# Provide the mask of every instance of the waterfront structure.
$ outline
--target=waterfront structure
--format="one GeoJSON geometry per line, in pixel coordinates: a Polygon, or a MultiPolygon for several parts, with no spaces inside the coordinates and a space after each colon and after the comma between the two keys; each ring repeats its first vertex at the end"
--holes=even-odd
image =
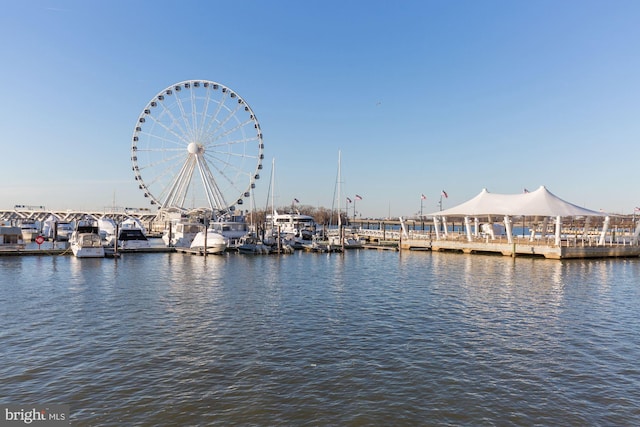
{"type": "Polygon", "coordinates": [[[518,194],[493,194],[484,189],[475,197],[457,206],[427,215],[433,218],[434,239],[430,236],[428,244],[415,242],[404,228],[402,248],[427,246],[432,250],[450,250],[468,253],[501,253],[505,255],[538,255],[555,259],[601,257],[640,256],[639,234],[640,222],[624,229],[610,229],[611,215],[603,212],[587,209],[568,202],[556,196],[542,186],[535,191],[518,194]],[[449,229],[448,222],[452,217],[459,218],[464,225],[456,231],[449,229]],[[521,221],[522,236],[514,235],[514,225],[521,221]]]}
{"type": "Polygon", "coordinates": [[[106,215],[116,223],[120,223],[131,217],[140,220],[147,230],[151,230],[151,232],[160,234],[164,226],[163,222],[157,221],[157,211],[145,208],[110,208],[102,211],[86,210],[47,210],[43,207],[35,207],[18,205],[12,209],[0,209],[0,222],[16,226],[20,226],[23,221],[28,220],[44,222],[52,215],[61,222],[70,223],[74,223],[86,217],[100,218],[106,215]]]}

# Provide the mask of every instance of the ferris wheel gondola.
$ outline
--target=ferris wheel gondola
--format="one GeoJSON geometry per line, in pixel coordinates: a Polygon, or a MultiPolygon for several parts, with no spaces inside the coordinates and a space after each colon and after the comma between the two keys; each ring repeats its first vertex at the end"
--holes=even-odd
{"type": "Polygon", "coordinates": [[[139,187],[151,203],[163,209],[176,209],[184,211],[195,209],[209,209],[216,213],[233,211],[249,197],[262,168],[264,146],[261,129],[255,114],[245,100],[232,90],[222,84],[206,80],[189,80],[174,84],[164,89],[151,99],[137,119],[133,134],[131,150],[132,169],[139,187]]]}

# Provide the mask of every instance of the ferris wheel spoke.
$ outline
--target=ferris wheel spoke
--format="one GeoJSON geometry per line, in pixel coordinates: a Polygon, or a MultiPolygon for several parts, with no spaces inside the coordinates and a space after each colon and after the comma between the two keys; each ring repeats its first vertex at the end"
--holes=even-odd
{"type": "Polygon", "coordinates": [[[216,134],[215,131],[210,136],[208,145],[215,145],[214,143],[222,139],[227,136],[243,130],[245,127],[253,122],[251,119],[243,123],[239,123],[234,127],[227,130],[222,133],[216,134]]]}
{"type": "MultiPolygon", "coordinates": [[[[141,170],[158,167],[157,166],[174,162],[174,161],[184,159],[185,155],[183,151],[181,151],[170,157],[165,157],[149,162],[139,167],[141,170]]],[[[151,151],[149,150],[139,150],[143,152],[147,151],[151,151]]],[[[163,150],[157,150],[161,152],[163,150]]]]}
{"type": "Polygon", "coordinates": [[[182,98],[176,96],[176,102],[180,112],[179,119],[184,126],[185,133],[187,137],[187,140],[192,141],[194,140],[193,125],[190,123],[188,115],[184,107],[182,98]]]}
{"type": "MultiPolygon", "coordinates": [[[[231,140],[225,141],[221,143],[214,145],[208,148],[212,149],[217,149],[218,147],[233,146],[239,144],[245,144],[257,141],[260,139],[256,136],[255,137],[251,137],[235,140],[231,140]]],[[[216,152],[221,152],[218,150],[216,150],[216,152]]]]}
{"type": "Polygon", "coordinates": [[[210,160],[207,162],[217,171],[222,175],[245,175],[248,177],[252,176],[243,167],[247,161],[255,161],[255,156],[232,153],[228,155],[224,153],[218,153],[216,154],[209,154],[205,157],[210,160]]]}
{"type": "Polygon", "coordinates": [[[189,156],[180,171],[175,177],[168,190],[167,194],[164,198],[164,205],[169,206],[182,206],[186,198],[186,190],[191,180],[195,166],[195,160],[193,156],[189,156]]]}
{"type": "Polygon", "coordinates": [[[228,115],[224,117],[224,119],[220,121],[219,125],[216,128],[210,135],[214,138],[218,138],[218,131],[222,131],[222,136],[227,135],[240,128],[236,127],[226,130],[226,126],[229,121],[235,117],[237,113],[240,109],[240,106],[234,110],[230,111],[228,115]]]}
{"type": "Polygon", "coordinates": [[[210,163],[219,163],[225,165],[231,165],[233,161],[237,161],[243,159],[251,160],[255,160],[259,159],[259,155],[255,155],[250,153],[244,152],[239,152],[233,151],[229,149],[225,149],[225,146],[220,146],[215,150],[209,150],[205,153],[205,157],[210,160],[210,163]]]}
{"type": "Polygon", "coordinates": [[[201,157],[198,157],[198,165],[203,185],[205,188],[207,197],[211,206],[215,206],[218,210],[223,210],[227,205],[222,192],[220,190],[217,185],[213,175],[206,162],[205,163],[201,157]]]}
{"type": "Polygon", "coordinates": [[[215,169],[220,176],[232,187],[235,185],[230,173],[224,171],[228,169],[235,172],[235,175],[245,175],[249,179],[250,175],[246,173],[234,163],[226,161],[218,157],[214,157],[216,161],[209,162],[215,169]]]}
{"type": "MultiPolygon", "coordinates": [[[[178,141],[182,142],[185,146],[189,143],[187,139],[172,128],[162,121],[157,120],[155,117],[151,117],[155,124],[162,128],[170,134],[176,137],[177,141],[164,137],[160,139],[178,145],[178,141]]],[[[145,132],[141,132],[140,135],[155,136],[155,134],[145,132]]],[[[176,119],[173,117],[171,117],[171,123],[177,123],[176,119]]]]}
{"type": "MultiPolygon", "coordinates": [[[[164,121],[157,120],[154,116],[155,123],[159,125],[168,132],[172,134],[185,143],[185,145],[189,143],[189,135],[187,131],[181,124],[182,122],[166,104],[164,99],[160,103],[163,111],[169,119],[169,123],[171,126],[167,125],[164,121]],[[173,129],[175,125],[177,129],[173,129]]],[[[176,104],[180,103],[180,98],[176,96],[176,104]]]]}
{"type": "Polygon", "coordinates": [[[227,91],[222,92],[222,96],[220,100],[217,104],[216,108],[214,112],[209,119],[207,124],[203,127],[205,135],[211,135],[215,133],[217,129],[221,126],[219,118],[220,113],[224,109],[228,111],[228,107],[225,106],[225,102],[228,98],[227,95],[227,91]],[[212,132],[212,128],[214,129],[212,132]]]}
{"type": "Polygon", "coordinates": [[[136,152],[141,153],[175,153],[179,153],[183,155],[184,155],[184,149],[183,147],[177,148],[167,148],[163,147],[155,148],[148,148],[144,147],[146,148],[137,148],[136,152]]]}
{"type": "MultiPolygon", "coordinates": [[[[206,135],[205,128],[206,124],[210,121],[209,112],[209,107],[212,102],[211,96],[212,90],[205,91],[205,96],[203,108],[201,115],[202,120],[200,122],[196,132],[198,139],[204,139],[204,135],[206,135]]],[[[194,109],[195,112],[195,106],[194,109]]]]}
{"type": "MultiPolygon", "coordinates": [[[[152,179],[147,181],[146,188],[155,191],[157,187],[157,199],[165,199],[172,186],[173,185],[167,186],[165,182],[172,182],[180,176],[180,173],[176,174],[176,169],[177,163],[174,165],[170,165],[166,167],[161,171],[157,172],[152,179]]],[[[186,164],[185,162],[180,170],[182,170],[186,164]]]]}
{"type": "Polygon", "coordinates": [[[197,108],[197,97],[194,91],[195,87],[192,85],[190,85],[189,90],[189,98],[191,102],[190,108],[191,114],[191,125],[193,140],[197,139],[199,135],[198,115],[197,108]]]}

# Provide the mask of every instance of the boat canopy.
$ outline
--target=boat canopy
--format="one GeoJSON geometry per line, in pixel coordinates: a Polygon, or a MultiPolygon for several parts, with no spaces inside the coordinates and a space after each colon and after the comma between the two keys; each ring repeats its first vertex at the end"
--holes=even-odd
{"type": "Polygon", "coordinates": [[[448,209],[428,214],[428,216],[483,216],[487,215],[534,216],[607,216],[607,213],[587,209],[568,202],[556,196],[547,190],[543,185],[536,190],[519,194],[504,194],[490,193],[487,189],[483,189],[477,196],[463,203],[448,209]]]}

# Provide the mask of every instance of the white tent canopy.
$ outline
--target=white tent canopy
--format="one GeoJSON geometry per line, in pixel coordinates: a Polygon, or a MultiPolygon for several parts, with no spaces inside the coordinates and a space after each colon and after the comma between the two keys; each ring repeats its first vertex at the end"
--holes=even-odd
{"type": "Polygon", "coordinates": [[[475,197],[461,204],[451,208],[429,214],[429,216],[477,216],[494,215],[517,216],[606,216],[606,213],[590,210],[573,204],[559,198],[547,190],[544,186],[540,186],[536,191],[519,194],[497,194],[491,193],[484,189],[475,197]]]}

